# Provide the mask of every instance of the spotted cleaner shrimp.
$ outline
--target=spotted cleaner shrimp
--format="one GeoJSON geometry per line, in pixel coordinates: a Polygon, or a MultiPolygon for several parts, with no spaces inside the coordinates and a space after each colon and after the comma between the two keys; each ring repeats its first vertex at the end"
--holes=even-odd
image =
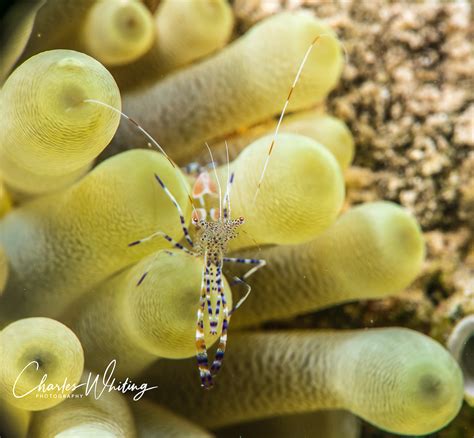
{"type": "MultiPolygon", "coordinates": [[[[212,208],[208,214],[205,208],[193,209],[192,222],[196,231],[194,241],[189,234],[181,208],[174,197],[159,177],[155,175],[156,180],[175,206],[178,212],[185,238],[190,248],[186,247],[160,231],[140,240],[130,243],[129,246],[134,246],[159,236],[165,238],[173,247],[183,251],[192,256],[204,258],[204,267],[202,275],[199,305],[197,313],[196,342],[197,358],[202,387],[209,388],[213,386],[213,378],[217,373],[222,365],[227,342],[227,332],[231,314],[240,307],[249,294],[251,289],[245,280],[259,269],[266,265],[263,259],[226,257],[229,242],[237,236],[239,227],[244,223],[244,218],[240,217],[236,219],[231,219],[231,204],[230,191],[234,178],[233,173],[228,173],[226,190],[223,199],[219,181],[216,174],[216,180],[219,187],[218,195],[220,205],[219,209],[212,208]],[[235,277],[233,284],[240,283],[247,287],[246,293],[230,311],[225,297],[223,283],[223,263],[237,263],[254,266],[241,277],[235,277]],[[204,333],[204,317],[207,307],[211,335],[216,335],[219,318],[222,309],[222,329],[216,354],[210,367],[204,333]],[[211,306],[211,293],[218,294],[215,309],[211,306]]],[[[207,172],[201,172],[192,188],[192,199],[198,199],[204,204],[204,195],[216,195],[215,188],[207,172]]],[[[136,285],[141,284],[146,276],[146,271],[136,285]]],[[[213,164],[215,172],[215,164],[213,160],[213,164]]]]}
{"type": "MultiPolygon", "coordinates": [[[[207,389],[212,388],[214,378],[221,367],[225,354],[230,317],[244,302],[251,292],[251,286],[245,281],[266,263],[264,259],[226,257],[230,241],[237,237],[240,228],[246,220],[242,217],[231,219],[231,189],[234,182],[234,174],[230,172],[228,147],[226,143],[227,159],[227,174],[226,189],[223,196],[211,150],[206,143],[210,155],[216,183],[211,178],[207,170],[200,169],[188,199],[193,209],[192,222],[195,231],[194,240],[190,235],[182,209],[159,175],[153,175],[156,181],[174,205],[178,213],[184,237],[189,248],[178,242],[161,230],[139,240],[130,243],[129,248],[159,237],[168,241],[173,247],[186,253],[191,256],[203,258],[199,306],[197,312],[197,322],[195,339],[198,367],[202,386],[207,389]],[[230,311],[224,294],[223,279],[223,263],[234,263],[252,266],[244,275],[234,278],[232,284],[243,284],[246,288],[246,293],[230,311]],[[211,334],[216,336],[219,317],[222,309],[222,328],[216,353],[213,362],[209,365],[208,352],[204,335],[204,317],[206,313],[206,304],[211,334]],[[204,199],[206,195],[219,196],[219,208],[214,208],[207,212],[204,199]],[[212,294],[216,295],[216,304],[214,310],[211,301],[212,294]],[[199,209],[194,206],[196,200],[202,205],[199,209]]],[[[254,200],[257,199],[276,141],[282,121],[284,117],[294,89],[298,82],[306,62],[315,44],[325,34],[320,34],[314,38],[303,57],[282,109],[255,192],[254,200]]],[[[178,167],[160,145],[148,132],[133,119],[116,108],[95,99],[86,99],[82,102],[102,105],[118,113],[132,123],[150,141],[149,146],[154,145],[163,153],[173,167],[178,167]]],[[[139,288],[148,274],[147,270],[136,283],[139,288]]]]}

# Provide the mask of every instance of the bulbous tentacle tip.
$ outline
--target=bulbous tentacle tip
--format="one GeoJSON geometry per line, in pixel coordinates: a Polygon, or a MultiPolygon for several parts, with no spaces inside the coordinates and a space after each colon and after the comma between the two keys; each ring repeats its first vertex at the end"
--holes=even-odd
{"type": "Polygon", "coordinates": [[[414,388],[417,396],[431,406],[439,405],[440,407],[444,406],[454,399],[459,400],[458,393],[456,393],[455,389],[459,389],[461,381],[459,371],[454,368],[448,375],[444,369],[438,369],[428,370],[419,376],[417,384],[414,388]]]}
{"type": "Polygon", "coordinates": [[[440,429],[453,420],[460,410],[462,403],[462,395],[463,391],[462,376],[458,367],[454,366],[447,367],[439,366],[439,364],[432,364],[431,369],[428,364],[425,369],[418,377],[417,382],[413,387],[413,404],[417,404],[419,414],[424,420],[415,425],[414,430],[410,433],[419,434],[423,434],[433,432],[440,429]]]}
{"type": "MultiPolygon", "coordinates": [[[[83,104],[85,99],[90,98],[93,93],[92,89],[87,87],[87,78],[90,73],[84,59],[78,57],[66,56],[52,64],[51,68],[55,75],[62,76],[65,80],[62,81],[59,86],[50,89],[50,95],[53,100],[55,91],[57,94],[58,110],[65,110],[66,112],[83,104]],[[86,81],[81,83],[81,79],[86,81]],[[68,76],[71,79],[67,80],[68,76]]],[[[84,105],[83,109],[88,110],[92,110],[97,113],[104,110],[88,105],[84,105]]]]}
{"type": "Polygon", "coordinates": [[[66,400],[66,396],[73,391],[74,387],[80,380],[84,365],[84,356],[81,344],[76,336],[68,327],[53,319],[40,317],[34,317],[17,320],[4,328],[0,334],[0,348],[2,355],[0,378],[1,398],[18,408],[33,411],[39,411],[51,408],[66,400]],[[65,381],[70,385],[66,388],[60,387],[65,381]],[[46,375],[46,382],[42,381],[46,375]]]}
{"type": "MultiPolygon", "coordinates": [[[[72,109],[76,109],[85,103],[84,101],[88,98],[87,90],[79,86],[74,85],[70,85],[61,89],[60,93],[58,95],[58,99],[61,103],[66,112],[68,112],[72,109]]],[[[84,106],[80,109],[90,110],[92,108],[84,106]]]]}
{"type": "Polygon", "coordinates": [[[35,194],[53,192],[70,185],[85,174],[92,162],[109,143],[119,125],[120,115],[106,107],[90,104],[91,100],[99,101],[111,107],[121,109],[120,91],[112,76],[103,65],[88,55],[73,50],[57,49],[43,52],[29,58],[14,70],[2,88],[2,97],[0,129],[0,168],[3,177],[12,193],[35,194]]]}
{"type": "Polygon", "coordinates": [[[421,337],[417,347],[412,353],[416,356],[411,359],[407,356],[404,360],[405,368],[401,374],[399,398],[400,412],[404,412],[404,419],[400,421],[396,428],[392,432],[416,435],[423,435],[437,431],[451,422],[457,415],[462,405],[463,397],[463,378],[460,368],[448,352],[432,339],[421,337]]]}
{"type": "MultiPolygon", "coordinates": [[[[325,148],[311,138],[299,134],[283,133],[278,136],[278,144],[274,149],[272,161],[266,172],[257,196],[257,189],[265,160],[269,155],[269,146],[272,142],[272,136],[264,136],[248,146],[232,164],[236,179],[240,182],[234,186],[232,199],[234,216],[245,218],[245,233],[241,234],[233,243],[232,250],[255,244],[296,244],[311,240],[329,227],[335,220],[342,206],[344,197],[344,182],[342,173],[334,156],[325,148]]],[[[219,169],[222,181],[226,177],[228,169],[224,166],[219,169]]]]}
{"type": "Polygon", "coordinates": [[[464,397],[466,401],[470,406],[474,407],[474,315],[469,315],[459,321],[454,328],[447,342],[447,346],[453,356],[459,364],[463,373],[464,379],[464,397]]]}
{"type": "Polygon", "coordinates": [[[83,43],[89,53],[102,62],[110,66],[117,66],[129,64],[144,55],[151,47],[155,38],[155,30],[152,13],[139,1],[135,0],[114,1],[104,0],[95,4],[90,10],[82,28],[82,37],[83,43]]]}
{"type": "Polygon", "coordinates": [[[56,66],[62,69],[73,71],[80,69],[84,69],[85,68],[85,64],[80,60],[76,58],[72,57],[63,57],[65,58],[59,60],[56,62],[56,66]]]}

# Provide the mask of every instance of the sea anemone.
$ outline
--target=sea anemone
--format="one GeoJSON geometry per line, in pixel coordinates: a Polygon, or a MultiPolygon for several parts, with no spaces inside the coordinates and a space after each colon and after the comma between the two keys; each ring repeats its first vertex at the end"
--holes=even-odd
{"type": "MultiPolygon", "coordinates": [[[[268,17],[264,6],[242,8],[244,1],[206,0],[191,2],[117,0],[51,0],[13,7],[2,21],[11,35],[1,51],[0,80],[0,435],[9,437],[94,436],[115,437],[264,435],[276,429],[282,438],[300,421],[327,437],[426,435],[440,430],[456,418],[464,399],[472,405],[472,318],[467,305],[449,314],[449,332],[428,310],[449,294],[426,268],[437,248],[425,230],[438,216],[421,214],[406,195],[392,196],[405,182],[396,177],[385,182],[382,156],[392,149],[367,125],[374,89],[355,68],[350,57],[364,57],[367,66],[377,62],[362,41],[345,40],[351,33],[334,31],[348,23],[318,19],[310,10],[282,11],[268,17]],[[230,213],[236,226],[202,237],[203,206],[217,222],[230,213]],[[213,266],[203,248],[222,248],[226,264],[213,266]],[[50,385],[42,398],[34,391],[18,399],[15,394],[35,389],[47,373],[50,385]],[[202,376],[207,372],[215,380],[210,391],[200,387],[198,368],[202,376]],[[254,264],[248,272],[226,265],[230,257],[239,264],[254,264]],[[209,367],[207,352],[217,342],[216,358],[209,367]],[[18,376],[32,362],[35,366],[18,385],[18,376]],[[384,328],[371,327],[375,312],[384,328]],[[339,98],[342,92],[351,97],[348,104],[339,98]],[[352,92],[363,95],[356,106],[352,92]],[[192,239],[202,239],[189,250],[192,239]]],[[[404,176],[408,179],[430,176],[445,166],[446,156],[404,176]]],[[[440,117],[425,124],[456,141],[467,143],[459,127],[445,130],[440,117]]],[[[396,105],[383,115],[375,104],[376,123],[401,119],[396,105]]],[[[400,27],[400,38],[415,51],[418,39],[400,27]]],[[[423,116],[415,89],[406,110],[423,116]]],[[[393,55],[398,74],[409,78],[411,70],[393,55]]],[[[469,190],[463,190],[459,207],[469,212],[469,190]]],[[[382,71],[373,76],[396,94],[382,71]]],[[[407,21],[409,27],[428,14],[424,9],[407,21]]],[[[461,20],[440,29],[463,28],[461,20]]],[[[392,166],[403,174],[402,158],[392,166]]],[[[409,128],[404,118],[396,130],[409,128]]],[[[431,143],[417,140],[429,152],[431,143]]],[[[380,134],[391,136],[393,125],[380,134]]],[[[421,159],[410,149],[409,159],[421,159]]],[[[447,146],[436,137],[440,151],[447,146]]]]}

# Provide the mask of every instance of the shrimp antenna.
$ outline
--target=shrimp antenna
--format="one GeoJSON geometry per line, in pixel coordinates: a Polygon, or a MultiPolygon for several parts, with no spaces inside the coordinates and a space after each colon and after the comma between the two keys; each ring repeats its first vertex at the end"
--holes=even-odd
{"type": "Polygon", "coordinates": [[[216,167],[212,152],[207,142],[205,144],[208,150],[211,160],[213,168],[214,173],[218,187],[219,195],[219,217],[222,218],[222,191],[219,179],[217,173],[216,167]]]}
{"type": "MultiPolygon", "coordinates": [[[[289,92],[278,121],[268,152],[259,180],[257,184],[257,188],[254,197],[254,202],[258,195],[261,185],[263,181],[266,170],[269,163],[270,157],[273,151],[277,137],[278,136],[281,124],[284,117],[293,92],[295,87],[299,80],[304,67],[311,52],[314,46],[319,39],[326,36],[335,37],[330,34],[318,34],[314,39],[306,51],[306,52],[299,67],[295,78],[289,92]]],[[[347,53],[344,47],[342,45],[346,58],[347,60],[347,53]]]]}
{"type": "Polygon", "coordinates": [[[118,109],[108,104],[95,99],[86,99],[82,101],[85,103],[94,103],[105,107],[117,113],[128,120],[133,124],[146,136],[149,141],[159,149],[162,154],[166,157],[173,167],[176,167],[176,165],[173,161],[167,154],[157,141],[140,125],[133,119],[118,109]]]}
{"type": "Polygon", "coordinates": [[[227,208],[227,214],[224,216],[229,216],[230,218],[231,207],[230,194],[231,180],[230,167],[229,150],[228,145],[226,139],[225,142],[226,155],[227,165],[227,177],[226,192],[224,198],[224,208],[227,208]],[[227,204],[226,206],[226,202],[227,200],[227,204]]]}
{"type": "MultiPolygon", "coordinates": [[[[91,103],[100,105],[107,108],[120,115],[126,119],[138,128],[140,132],[142,132],[150,142],[158,148],[161,153],[165,156],[172,166],[173,168],[177,168],[177,166],[160,145],[141,125],[129,116],[118,109],[108,104],[98,100],[94,99],[84,99],[82,103],[91,103]]],[[[189,192],[185,184],[185,189],[187,193],[189,201],[191,205],[194,212],[196,213],[195,207],[189,192]]]]}

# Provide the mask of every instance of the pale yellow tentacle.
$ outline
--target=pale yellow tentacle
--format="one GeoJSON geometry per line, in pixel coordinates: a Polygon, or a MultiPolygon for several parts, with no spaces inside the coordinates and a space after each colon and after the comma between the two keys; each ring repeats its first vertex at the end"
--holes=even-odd
{"type": "Polygon", "coordinates": [[[120,108],[120,93],[111,75],[99,62],[84,54],[68,50],[56,50],[42,53],[29,59],[13,72],[4,85],[0,93],[0,171],[5,182],[16,191],[28,194],[41,194],[54,191],[71,184],[88,170],[92,162],[108,144],[112,138],[119,123],[119,116],[106,108],[82,103],[84,99],[93,98],[120,108]]]}
{"type": "Polygon", "coordinates": [[[138,0],[101,0],[91,7],[81,27],[80,36],[81,43],[84,47],[84,51],[108,66],[112,66],[128,64],[142,57],[151,47],[155,38],[155,30],[152,15],[144,5],[138,0]]]}
{"type": "Polygon", "coordinates": [[[64,401],[66,396],[74,390],[70,387],[60,388],[66,380],[70,386],[78,383],[82,375],[84,363],[83,351],[79,340],[71,330],[57,321],[47,318],[28,318],[19,320],[5,327],[0,333],[0,397],[20,409],[33,410],[42,410],[50,408],[64,401]],[[41,381],[46,374],[46,382],[41,381]]]}
{"type": "MultiPolygon", "coordinates": [[[[412,282],[420,272],[425,256],[424,239],[419,226],[414,217],[398,205],[386,202],[376,202],[361,205],[350,210],[340,217],[337,222],[317,238],[307,243],[285,247],[268,248],[258,252],[259,257],[266,259],[268,265],[249,280],[254,292],[250,295],[241,312],[237,312],[232,322],[237,326],[246,326],[273,319],[286,318],[324,308],[335,304],[363,299],[380,298],[400,292],[412,282]]],[[[254,254],[254,249],[242,254],[242,256],[254,254]]]]}
{"type": "MultiPolygon", "coordinates": [[[[344,183],[341,170],[333,155],[325,148],[310,138],[295,134],[284,133],[279,136],[275,150],[257,199],[254,199],[258,180],[264,161],[267,156],[271,136],[262,137],[250,145],[231,163],[231,172],[235,172],[231,196],[232,216],[237,217],[242,216],[245,221],[238,238],[230,244],[233,250],[247,246],[266,244],[285,244],[298,243],[310,240],[320,234],[334,222],[342,207],[344,195],[344,183]]],[[[219,177],[224,185],[227,177],[227,166],[222,166],[219,170],[219,177]]]]}
{"type": "Polygon", "coordinates": [[[156,37],[153,46],[142,58],[131,64],[116,68],[112,68],[111,72],[116,79],[122,90],[127,89],[141,88],[149,84],[162,79],[166,75],[177,69],[206,56],[225,46],[231,36],[234,20],[231,8],[227,0],[210,0],[188,1],[162,0],[155,16],[156,37]]]}
{"type": "Polygon", "coordinates": [[[178,241],[182,234],[179,217],[173,204],[155,180],[154,174],[160,175],[182,207],[186,220],[190,219],[190,209],[186,187],[179,169],[173,168],[163,155],[154,151],[136,150],[121,154],[103,162],[83,179],[65,191],[35,200],[13,211],[0,222],[0,242],[4,247],[10,261],[10,278],[0,306],[0,319],[10,319],[33,315],[52,316],[61,314],[74,300],[108,277],[160,248],[168,247],[168,242],[157,239],[151,242],[131,248],[128,244],[161,228],[178,241]]]}
{"type": "MultiPolygon", "coordinates": [[[[317,35],[326,35],[315,46],[306,64],[289,106],[290,111],[308,108],[325,98],[338,81],[342,69],[343,59],[340,44],[332,30],[324,23],[305,14],[295,13],[283,13],[262,21],[242,37],[211,58],[175,74],[152,86],[129,93],[124,96],[125,112],[141,122],[159,142],[166,145],[171,156],[178,160],[189,159],[208,139],[218,137],[255,124],[279,114],[296,75],[298,67],[308,47],[317,35]]],[[[122,126],[115,142],[116,147],[133,145],[137,147],[144,143],[135,130],[122,126]]]]}
{"type": "Polygon", "coordinates": [[[394,328],[364,330],[315,332],[243,333],[234,336],[229,346],[226,364],[219,377],[219,384],[211,391],[203,393],[193,380],[193,364],[186,362],[180,364],[159,362],[146,376],[152,383],[160,385],[160,391],[154,391],[151,395],[154,400],[164,404],[182,415],[207,427],[214,428],[277,415],[307,412],[320,409],[347,409],[381,429],[399,434],[422,435],[433,433],[447,424],[455,417],[461,407],[463,394],[462,373],[455,360],[442,346],[430,338],[412,330],[394,328]]]}
{"type": "MultiPolygon", "coordinates": [[[[102,379],[99,375],[99,382],[96,399],[94,390],[89,395],[85,395],[85,387],[78,388],[75,392],[76,397],[68,399],[59,405],[45,411],[34,413],[29,434],[30,438],[48,438],[52,437],[63,438],[135,438],[136,432],[134,421],[130,408],[124,396],[116,391],[109,392],[107,388],[101,395],[103,387],[100,383],[102,379]],[[84,397],[79,398],[80,394],[84,397]]],[[[85,383],[89,377],[89,373],[85,372],[80,383],[85,383]]],[[[92,382],[96,375],[91,375],[92,382]]]]}

